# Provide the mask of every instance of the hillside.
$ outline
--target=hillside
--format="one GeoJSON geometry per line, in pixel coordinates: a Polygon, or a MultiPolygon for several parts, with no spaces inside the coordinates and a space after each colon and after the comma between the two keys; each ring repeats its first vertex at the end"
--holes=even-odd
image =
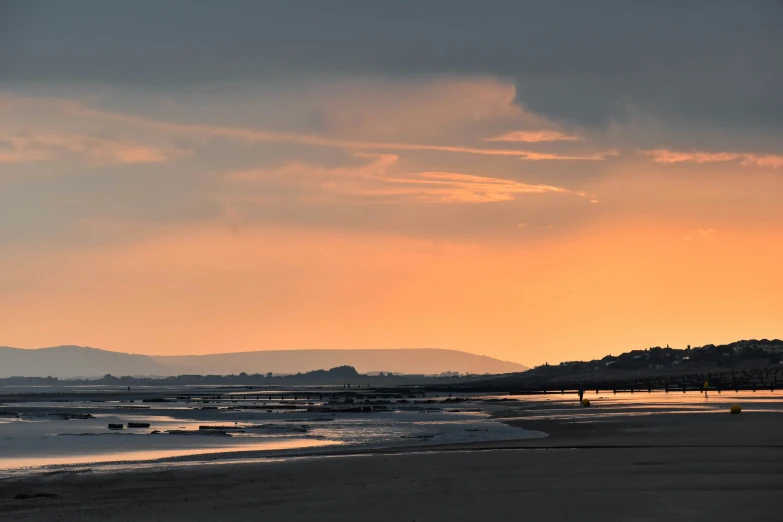
{"type": "Polygon", "coordinates": [[[62,378],[73,377],[94,377],[119,373],[127,375],[164,375],[167,369],[149,356],[114,352],[94,348],[75,346],[58,346],[38,349],[24,349],[5,347],[0,347],[0,378],[15,376],[36,377],[45,377],[49,376],[62,378]]]}
{"type": "Polygon", "coordinates": [[[408,374],[437,374],[442,372],[453,371],[464,373],[493,374],[517,372],[527,370],[525,366],[488,357],[455,350],[437,349],[359,349],[355,350],[277,350],[231,353],[196,356],[159,356],[152,358],[157,362],[172,369],[174,374],[205,374],[209,373],[228,374],[243,372],[250,373],[298,373],[347,365],[352,366],[360,373],[381,371],[408,374]]]}
{"type": "Polygon", "coordinates": [[[342,366],[353,366],[360,373],[378,371],[408,374],[437,374],[450,371],[463,373],[494,374],[524,371],[527,367],[514,363],[454,350],[432,349],[342,350],[283,350],[230,353],[195,356],[149,356],[114,352],[93,348],[74,346],[59,346],[39,349],[24,349],[0,347],[0,378],[15,376],[72,378],[77,377],[98,377],[106,374],[140,376],[167,376],[189,374],[218,374],[261,373],[292,374],[342,366]]]}
{"type": "Polygon", "coordinates": [[[764,368],[780,364],[783,357],[783,340],[751,339],[737,341],[722,345],[710,344],[698,347],[674,348],[668,347],[656,347],[628,351],[616,356],[608,355],[600,359],[589,361],[566,361],[556,365],[542,365],[520,374],[505,376],[492,382],[496,384],[509,384],[575,382],[611,381],[619,379],[642,378],[658,375],[698,374],[703,373],[764,368]]]}

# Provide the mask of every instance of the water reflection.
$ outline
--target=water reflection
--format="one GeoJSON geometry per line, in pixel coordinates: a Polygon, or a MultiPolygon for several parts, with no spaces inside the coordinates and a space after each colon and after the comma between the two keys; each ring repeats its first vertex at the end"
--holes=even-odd
{"type": "Polygon", "coordinates": [[[759,391],[724,392],[711,391],[707,394],[699,392],[667,392],[660,391],[628,393],[587,392],[584,397],[590,400],[590,408],[584,408],[579,405],[575,394],[564,394],[554,393],[533,395],[503,396],[497,397],[518,400],[513,412],[502,416],[506,419],[568,420],[570,422],[586,422],[623,416],[649,416],[663,414],[714,414],[727,412],[731,405],[741,403],[744,412],[768,412],[783,413],[783,392],[772,392],[768,391],[759,391]]]}
{"type": "Polygon", "coordinates": [[[129,451],[117,451],[109,453],[98,453],[39,456],[11,457],[0,457],[0,469],[11,469],[47,466],[55,466],[132,461],[145,461],[176,457],[218,454],[241,451],[262,451],[291,450],[336,445],[341,444],[336,441],[304,439],[285,439],[260,442],[250,444],[197,448],[144,449],[129,451]]]}
{"type": "Polygon", "coordinates": [[[429,397],[425,400],[394,397],[368,405],[365,399],[314,401],[314,407],[308,407],[308,401],[276,400],[270,401],[236,400],[233,395],[205,398],[206,394],[184,397],[167,390],[156,399],[127,393],[105,392],[105,400],[86,400],[83,395],[65,393],[40,397],[22,396],[6,396],[0,410],[0,468],[81,464],[144,460],[234,452],[259,452],[259,456],[304,449],[318,453],[320,447],[344,444],[365,448],[519,439],[539,435],[495,421],[475,403],[442,403],[429,397]],[[150,425],[130,428],[129,423],[150,425]]]}

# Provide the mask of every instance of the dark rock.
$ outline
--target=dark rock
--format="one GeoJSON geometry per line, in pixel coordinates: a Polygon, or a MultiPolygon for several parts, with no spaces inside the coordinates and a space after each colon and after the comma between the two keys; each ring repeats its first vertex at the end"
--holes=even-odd
{"type": "Polygon", "coordinates": [[[225,436],[232,436],[225,431],[219,430],[168,430],[167,433],[173,435],[185,435],[189,436],[198,435],[225,436]]]}

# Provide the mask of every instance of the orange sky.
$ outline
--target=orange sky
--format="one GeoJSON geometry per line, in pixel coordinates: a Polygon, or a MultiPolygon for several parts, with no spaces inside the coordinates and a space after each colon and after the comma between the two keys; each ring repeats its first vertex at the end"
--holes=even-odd
{"type": "Polygon", "coordinates": [[[596,357],[649,346],[718,343],[740,339],[783,337],[783,277],[780,266],[783,255],[783,150],[767,133],[682,125],[636,108],[600,127],[579,124],[530,111],[514,82],[489,75],[396,80],[358,75],[312,80],[294,89],[242,84],[212,90],[162,93],[105,86],[81,86],[30,93],[8,87],[0,97],[0,344],[30,348],[72,343],[145,354],[195,354],[262,349],[434,347],[459,349],[531,365],[596,357]]]}
{"type": "Polygon", "coordinates": [[[39,346],[73,342],[149,354],[208,353],[218,351],[274,348],[451,347],[531,364],[596,356],[649,345],[679,345],[729,341],[735,338],[780,335],[781,243],[769,243],[781,230],[757,230],[687,231],[677,224],[635,222],[618,227],[603,223],[575,232],[527,241],[454,242],[392,235],[254,228],[231,229],[220,225],[171,227],[130,243],[64,251],[54,256],[43,250],[4,260],[4,274],[13,273],[19,288],[4,292],[0,305],[8,345],[39,346]]]}

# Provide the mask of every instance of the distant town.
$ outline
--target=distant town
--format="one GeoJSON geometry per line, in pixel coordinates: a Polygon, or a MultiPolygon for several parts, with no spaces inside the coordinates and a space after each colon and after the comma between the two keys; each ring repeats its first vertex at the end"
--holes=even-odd
{"type": "Polygon", "coordinates": [[[768,367],[780,364],[783,353],[783,340],[752,339],[738,341],[723,345],[708,344],[703,346],[678,348],[656,346],[646,349],[633,350],[616,356],[608,355],[602,358],[589,361],[568,361],[553,365],[545,364],[531,369],[518,376],[526,381],[546,381],[555,379],[583,379],[588,381],[613,379],[627,375],[644,375],[709,372],[716,372],[734,369],[739,370],[768,367]]]}

